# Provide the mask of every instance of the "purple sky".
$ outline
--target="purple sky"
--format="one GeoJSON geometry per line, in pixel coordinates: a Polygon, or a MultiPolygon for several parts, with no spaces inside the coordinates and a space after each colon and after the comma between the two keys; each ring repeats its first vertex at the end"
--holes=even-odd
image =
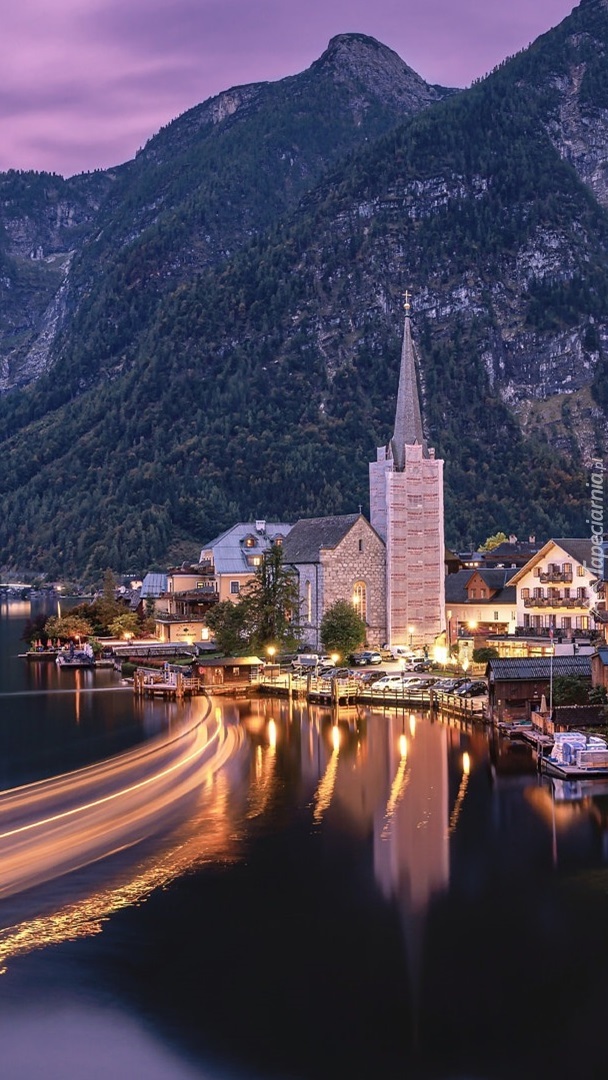
{"type": "Polygon", "coordinates": [[[572,0],[304,0],[68,0],[8,0],[2,6],[0,41],[0,172],[10,168],[54,171],[67,176],[128,161],[160,127],[191,107],[232,86],[253,81],[274,80],[305,70],[324,50],[330,38],[337,33],[359,32],[371,35],[393,49],[428,82],[463,87],[561,21],[577,4],[572,0]]]}

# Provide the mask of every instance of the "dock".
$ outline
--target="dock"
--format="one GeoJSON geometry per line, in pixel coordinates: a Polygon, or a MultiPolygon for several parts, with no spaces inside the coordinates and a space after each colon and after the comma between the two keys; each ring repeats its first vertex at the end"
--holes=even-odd
{"type": "Polygon", "coordinates": [[[178,700],[204,692],[202,680],[189,676],[179,671],[162,669],[137,668],[133,676],[133,691],[136,696],[145,697],[159,697],[178,700]]]}

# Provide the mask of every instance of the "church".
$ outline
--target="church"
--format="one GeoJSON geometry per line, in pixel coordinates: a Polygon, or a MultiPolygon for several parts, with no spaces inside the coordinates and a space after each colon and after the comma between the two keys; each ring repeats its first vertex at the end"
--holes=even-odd
{"type": "Polygon", "coordinates": [[[300,520],[294,524],[283,541],[284,564],[294,570],[299,581],[300,619],[304,638],[312,648],[321,648],[319,629],[323,614],[338,598],[350,601],[367,625],[366,644],[422,648],[445,643],[445,555],[443,489],[443,463],[425,440],[416,372],[416,351],[412,336],[409,298],[406,292],[404,327],[393,437],[386,446],[378,448],[376,460],[370,466],[370,522],[361,513],[300,520]]]}

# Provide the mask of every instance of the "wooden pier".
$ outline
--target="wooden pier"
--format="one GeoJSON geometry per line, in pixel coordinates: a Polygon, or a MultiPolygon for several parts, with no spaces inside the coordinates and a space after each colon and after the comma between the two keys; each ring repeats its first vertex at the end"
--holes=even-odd
{"type": "Polygon", "coordinates": [[[200,679],[186,675],[180,671],[139,668],[135,671],[133,678],[133,688],[135,696],[146,697],[160,697],[178,700],[203,692],[203,684],[200,679]]]}

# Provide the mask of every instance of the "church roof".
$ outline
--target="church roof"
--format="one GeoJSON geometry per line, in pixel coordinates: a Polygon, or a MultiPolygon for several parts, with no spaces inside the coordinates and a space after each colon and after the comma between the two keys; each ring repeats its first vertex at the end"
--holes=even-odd
{"type": "Polygon", "coordinates": [[[336,547],[362,515],[356,514],[329,516],[320,518],[302,519],[295,523],[285,540],[283,546],[283,558],[285,563],[295,564],[306,563],[315,563],[320,561],[320,550],[325,549],[332,549],[336,547]]]}
{"type": "Polygon", "coordinates": [[[415,356],[410,327],[409,304],[406,300],[406,314],[405,318],[394,432],[391,442],[393,459],[397,470],[402,471],[405,466],[405,445],[417,443],[424,447],[424,455],[428,456],[423,429],[417,381],[415,356]]]}

